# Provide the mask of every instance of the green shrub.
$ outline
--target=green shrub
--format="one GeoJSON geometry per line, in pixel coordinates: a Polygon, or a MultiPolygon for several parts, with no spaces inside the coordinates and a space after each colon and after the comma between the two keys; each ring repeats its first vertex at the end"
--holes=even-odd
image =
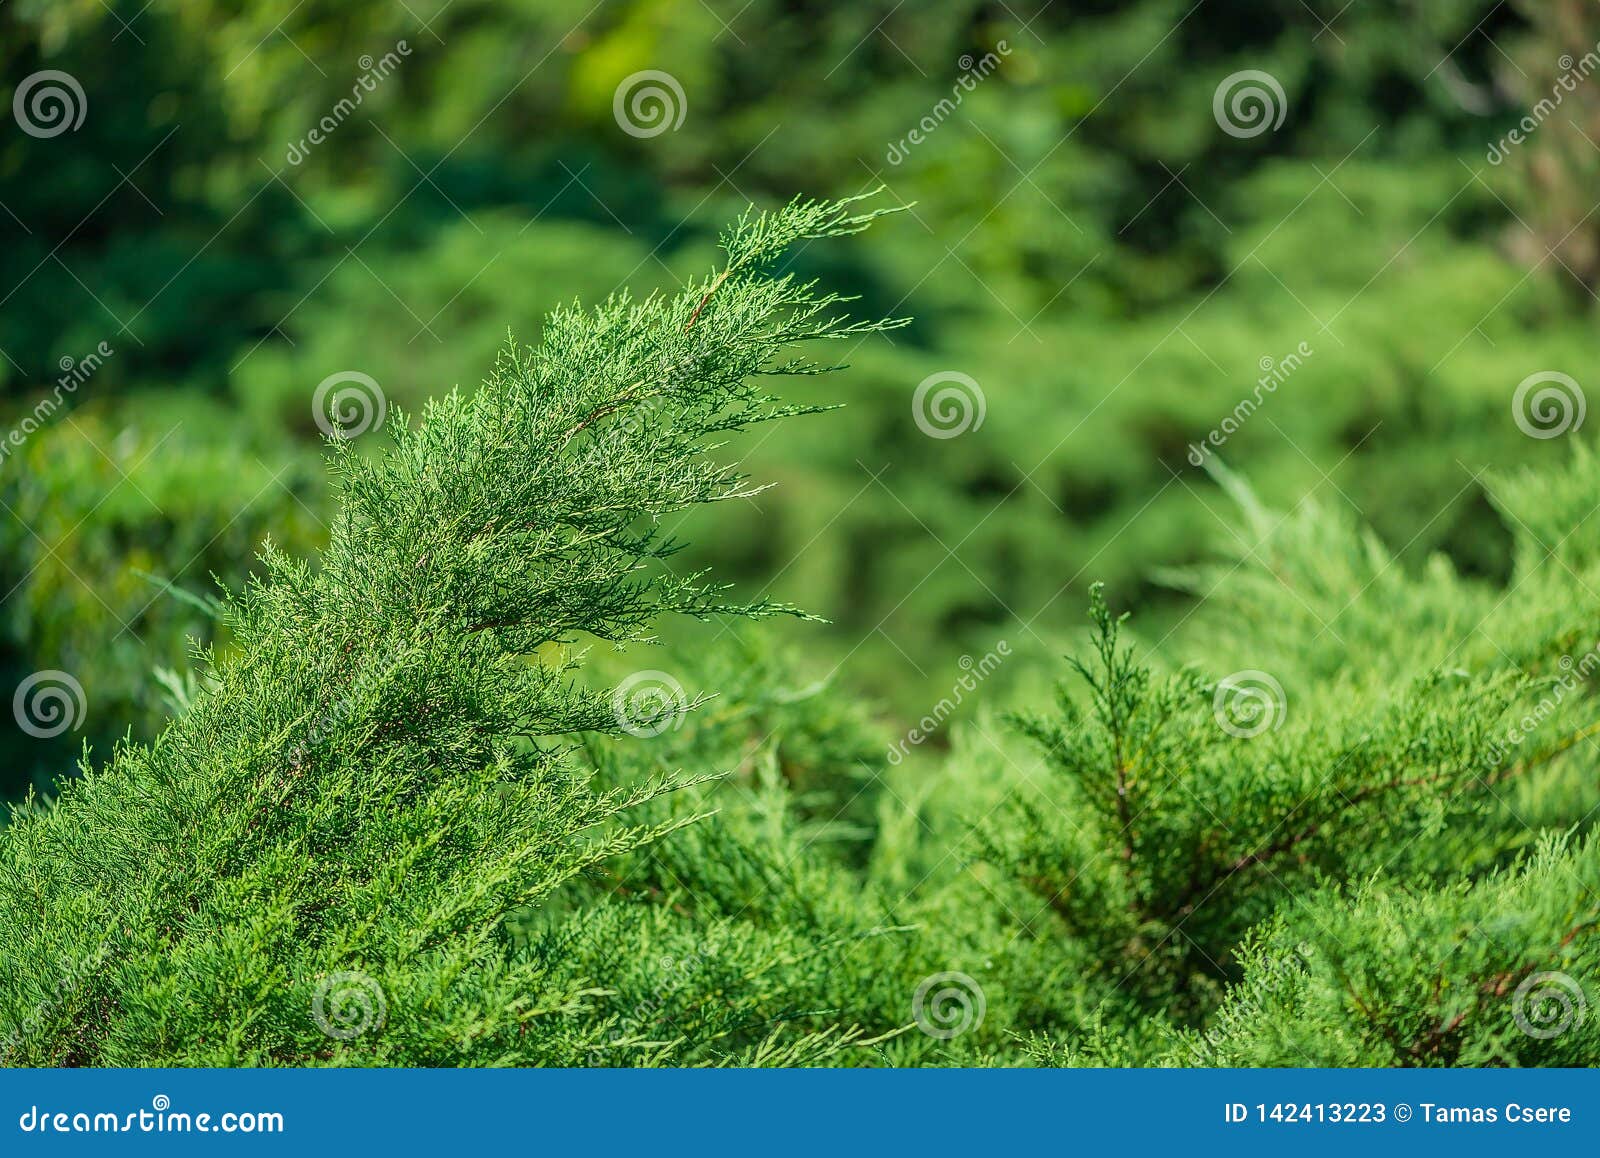
{"type": "MultiPolygon", "coordinates": [[[[728,501],[750,493],[738,472],[708,457],[729,431],[798,412],[761,392],[754,376],[816,372],[791,346],[882,328],[838,320],[835,297],[762,269],[796,240],[858,231],[873,215],[851,216],[847,204],[796,203],[778,215],[745,217],[726,235],[727,265],[680,294],[552,314],[539,350],[508,348],[483,391],[430,403],[415,430],[393,423],[395,448],[373,461],[334,441],[341,502],[317,570],[268,548],[262,576],[229,604],[230,655],[211,650],[188,708],[150,744],[121,746],[108,764],[66,784],[53,808],[26,808],[3,836],[0,912],[4,1001],[16,1056],[42,1063],[128,1063],[585,1061],[620,1039],[602,991],[573,971],[583,957],[510,942],[505,919],[620,854],[668,834],[685,821],[629,822],[624,814],[675,785],[672,775],[603,790],[571,762],[561,737],[647,726],[572,679],[574,638],[638,639],[660,614],[769,616],[789,609],[765,600],[736,605],[704,578],[646,570],[677,551],[659,522],[692,505],[728,501]],[[356,1000],[369,1022],[394,1007],[379,1055],[343,1046],[356,1000]]],[[[850,1031],[795,1032],[780,1044],[745,1023],[766,1004],[755,987],[732,1023],[718,1018],[682,1050],[726,1048],[752,1058],[809,1060],[856,1036],[850,1031]]],[[[776,949],[725,955],[759,979],[793,952],[787,932],[776,949]]],[[[629,912],[643,963],[651,922],[629,912]]],[[[654,1058],[657,1050],[624,1031],[630,1058],[654,1058]]]]}
{"type": "Polygon", "coordinates": [[[837,298],[769,267],[789,244],[864,228],[848,203],[797,202],[778,214],[745,216],[726,236],[727,265],[676,294],[552,314],[537,350],[507,348],[481,391],[436,400],[377,457],[332,441],[337,493],[328,546],[315,567],[268,548],[260,575],[226,606],[227,648],[209,648],[176,716],[150,743],[125,743],[50,800],[30,800],[0,835],[0,1007],[6,1058],[38,1064],[1111,1065],[1594,1064],[1600,1033],[1583,1012],[1600,966],[1594,784],[1600,536],[1592,507],[1600,460],[1580,445],[1564,466],[1512,473],[1487,484],[1514,542],[1504,589],[1437,556],[1413,574],[1348,515],[1309,504],[1278,514],[1215,466],[1236,503],[1235,558],[1173,578],[1211,593],[1189,622],[1148,648],[1094,590],[1089,653],[1050,710],[1021,713],[1012,732],[983,710],[955,728],[949,751],[908,757],[845,692],[805,674],[740,621],[792,612],[781,602],[733,600],[703,573],[676,569],[676,519],[694,507],[736,508],[753,487],[719,455],[729,433],[807,410],[767,396],[766,376],[821,370],[791,346],[885,329],[835,318],[837,298]],[[726,624],[640,652],[666,613],[726,624]]]}

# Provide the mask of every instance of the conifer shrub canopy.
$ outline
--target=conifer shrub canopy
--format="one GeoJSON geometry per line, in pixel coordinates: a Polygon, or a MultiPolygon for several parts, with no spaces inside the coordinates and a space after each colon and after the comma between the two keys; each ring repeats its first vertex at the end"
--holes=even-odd
{"type": "MultiPolygon", "coordinates": [[[[0,845],[1,970],[14,1059],[49,1065],[594,1062],[597,1050],[622,1051],[597,989],[560,959],[511,942],[505,921],[580,875],[683,824],[683,819],[631,823],[629,811],[684,781],[670,774],[603,790],[569,757],[570,737],[633,728],[608,689],[587,688],[574,678],[576,640],[639,641],[661,614],[764,616],[792,610],[774,602],[735,603],[705,575],[676,575],[661,565],[677,548],[659,524],[677,512],[754,493],[717,452],[726,434],[796,412],[763,392],[760,379],[823,369],[793,348],[892,326],[841,320],[838,297],[769,268],[791,244],[860,230],[876,213],[853,213],[851,202],[795,202],[778,213],[745,215],[724,235],[725,267],[674,297],[612,297],[596,308],[554,312],[537,350],[508,346],[482,391],[438,399],[375,460],[331,442],[339,505],[328,547],[314,566],[267,548],[264,574],[227,607],[233,654],[204,654],[204,688],[150,746],[126,746],[64,787],[53,807],[25,806],[0,845]]],[[[766,1048],[770,1059],[809,1057],[805,1036],[766,1048]]]]}
{"type": "Polygon", "coordinates": [[[675,516],[756,493],[724,444],[744,428],[804,412],[766,393],[773,375],[819,373],[807,345],[895,326],[841,318],[842,299],[780,271],[786,248],[863,229],[876,214],[853,203],[799,201],[729,228],[724,266],[676,295],[557,310],[536,349],[508,346],[481,391],[436,400],[373,458],[346,442],[329,443],[338,506],[327,550],[312,563],[268,547],[261,575],[225,604],[228,646],[201,650],[177,714],[148,746],[126,742],[15,812],[0,838],[0,1058],[38,1065],[1580,1065],[1600,1061],[1600,846],[1593,831],[1600,536],[1592,517],[1600,461],[1580,444],[1563,464],[1494,479],[1490,493],[1515,542],[1508,585],[1462,575],[1442,558],[1408,571],[1352,518],[1309,504],[1278,513],[1217,467],[1238,509],[1240,556],[1163,578],[1206,595],[1186,635],[1193,656],[1137,639],[1102,589],[1092,592],[1088,643],[1050,708],[981,713],[946,753],[897,762],[867,709],[825,682],[805,683],[768,628],[730,633],[680,656],[675,676],[605,647],[643,644],[665,615],[736,622],[803,613],[768,600],[739,601],[708,575],[675,571],[675,516]]]}

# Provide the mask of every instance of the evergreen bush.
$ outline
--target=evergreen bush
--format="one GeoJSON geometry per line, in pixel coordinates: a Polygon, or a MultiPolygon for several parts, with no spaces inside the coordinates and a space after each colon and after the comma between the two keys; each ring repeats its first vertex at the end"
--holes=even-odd
{"type": "Polygon", "coordinates": [[[746,214],[724,235],[725,265],[676,294],[556,311],[535,349],[508,345],[481,391],[433,401],[377,455],[331,441],[336,500],[328,545],[314,565],[269,546],[258,575],[224,605],[225,644],[200,647],[170,723],[18,807],[0,838],[0,1057],[40,1065],[1217,1065],[1591,1064],[1599,1060],[1600,852],[1593,830],[1600,533],[1592,518],[1600,461],[1580,446],[1566,463],[1496,478],[1489,491],[1516,544],[1505,588],[1439,558],[1410,571],[1349,517],[1306,504],[1280,515],[1214,465],[1237,504],[1238,558],[1170,577],[1209,595],[1179,638],[1147,647],[1095,588],[1088,648],[1050,711],[978,716],[941,758],[896,762],[867,712],[828,682],[805,683],[759,619],[804,613],[776,600],[738,600],[705,572],[674,570],[680,516],[756,493],[723,450],[736,431],[818,409],[769,396],[768,377],[824,371],[803,346],[894,326],[838,317],[841,300],[778,264],[797,245],[861,230],[878,214],[850,202],[797,202],[773,214],[746,214]],[[639,649],[671,614],[732,628],[685,651],[639,649]]]}

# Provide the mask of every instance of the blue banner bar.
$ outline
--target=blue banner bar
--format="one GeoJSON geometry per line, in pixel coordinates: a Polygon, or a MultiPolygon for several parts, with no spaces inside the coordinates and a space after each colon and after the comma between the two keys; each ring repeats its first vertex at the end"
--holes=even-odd
{"type": "Polygon", "coordinates": [[[1600,1080],[1592,1070],[1509,1070],[793,1071],[14,1070],[0,1074],[0,1155],[31,1155],[64,1151],[169,1152],[193,1147],[316,1154],[452,1153],[465,1145],[506,1145],[518,1153],[649,1154],[748,1152],[753,1155],[881,1154],[885,1155],[1110,1154],[1418,1154],[1445,1147],[1452,1158],[1478,1152],[1504,1157],[1508,1147],[1560,1147],[1563,1153],[1594,1154],[1600,1142],[1600,1080]]]}

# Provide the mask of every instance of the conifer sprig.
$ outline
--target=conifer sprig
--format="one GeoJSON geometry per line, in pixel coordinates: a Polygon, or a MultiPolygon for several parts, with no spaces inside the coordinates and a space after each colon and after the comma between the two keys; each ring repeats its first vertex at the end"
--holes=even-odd
{"type": "MultiPolygon", "coordinates": [[[[715,455],[726,433],[796,412],[762,390],[765,375],[822,371],[795,346],[890,328],[897,322],[850,322],[836,311],[843,299],[771,266],[798,241],[857,233],[882,211],[856,212],[854,199],[746,213],[724,236],[726,266],[674,295],[615,295],[594,309],[557,309],[537,350],[509,345],[481,389],[432,401],[415,424],[393,421],[394,446],[371,458],[346,441],[329,443],[339,498],[328,547],[315,565],[265,549],[265,574],[228,604],[232,649],[199,656],[205,675],[184,712],[149,746],[128,745],[63,788],[53,808],[20,808],[0,840],[0,1019],[16,1027],[7,1059],[43,1064],[583,1062],[600,1042],[604,1017],[572,1018],[605,996],[560,963],[512,946],[506,916],[551,896],[563,883],[694,818],[627,824],[621,815],[681,781],[669,778],[601,791],[564,755],[568,736],[624,732],[609,691],[579,684],[572,647],[583,639],[641,640],[662,613],[762,616],[791,609],[769,601],[739,603],[705,575],[674,576],[659,564],[678,547],[662,527],[676,513],[751,493],[742,474],[715,455]],[[367,1016],[359,1037],[327,1009],[340,1001],[367,1016]],[[91,958],[63,993],[53,979],[91,958]]],[[[807,1058],[854,1035],[807,1036],[785,1044],[778,1031],[758,1047],[770,1058],[807,1058]]]]}

